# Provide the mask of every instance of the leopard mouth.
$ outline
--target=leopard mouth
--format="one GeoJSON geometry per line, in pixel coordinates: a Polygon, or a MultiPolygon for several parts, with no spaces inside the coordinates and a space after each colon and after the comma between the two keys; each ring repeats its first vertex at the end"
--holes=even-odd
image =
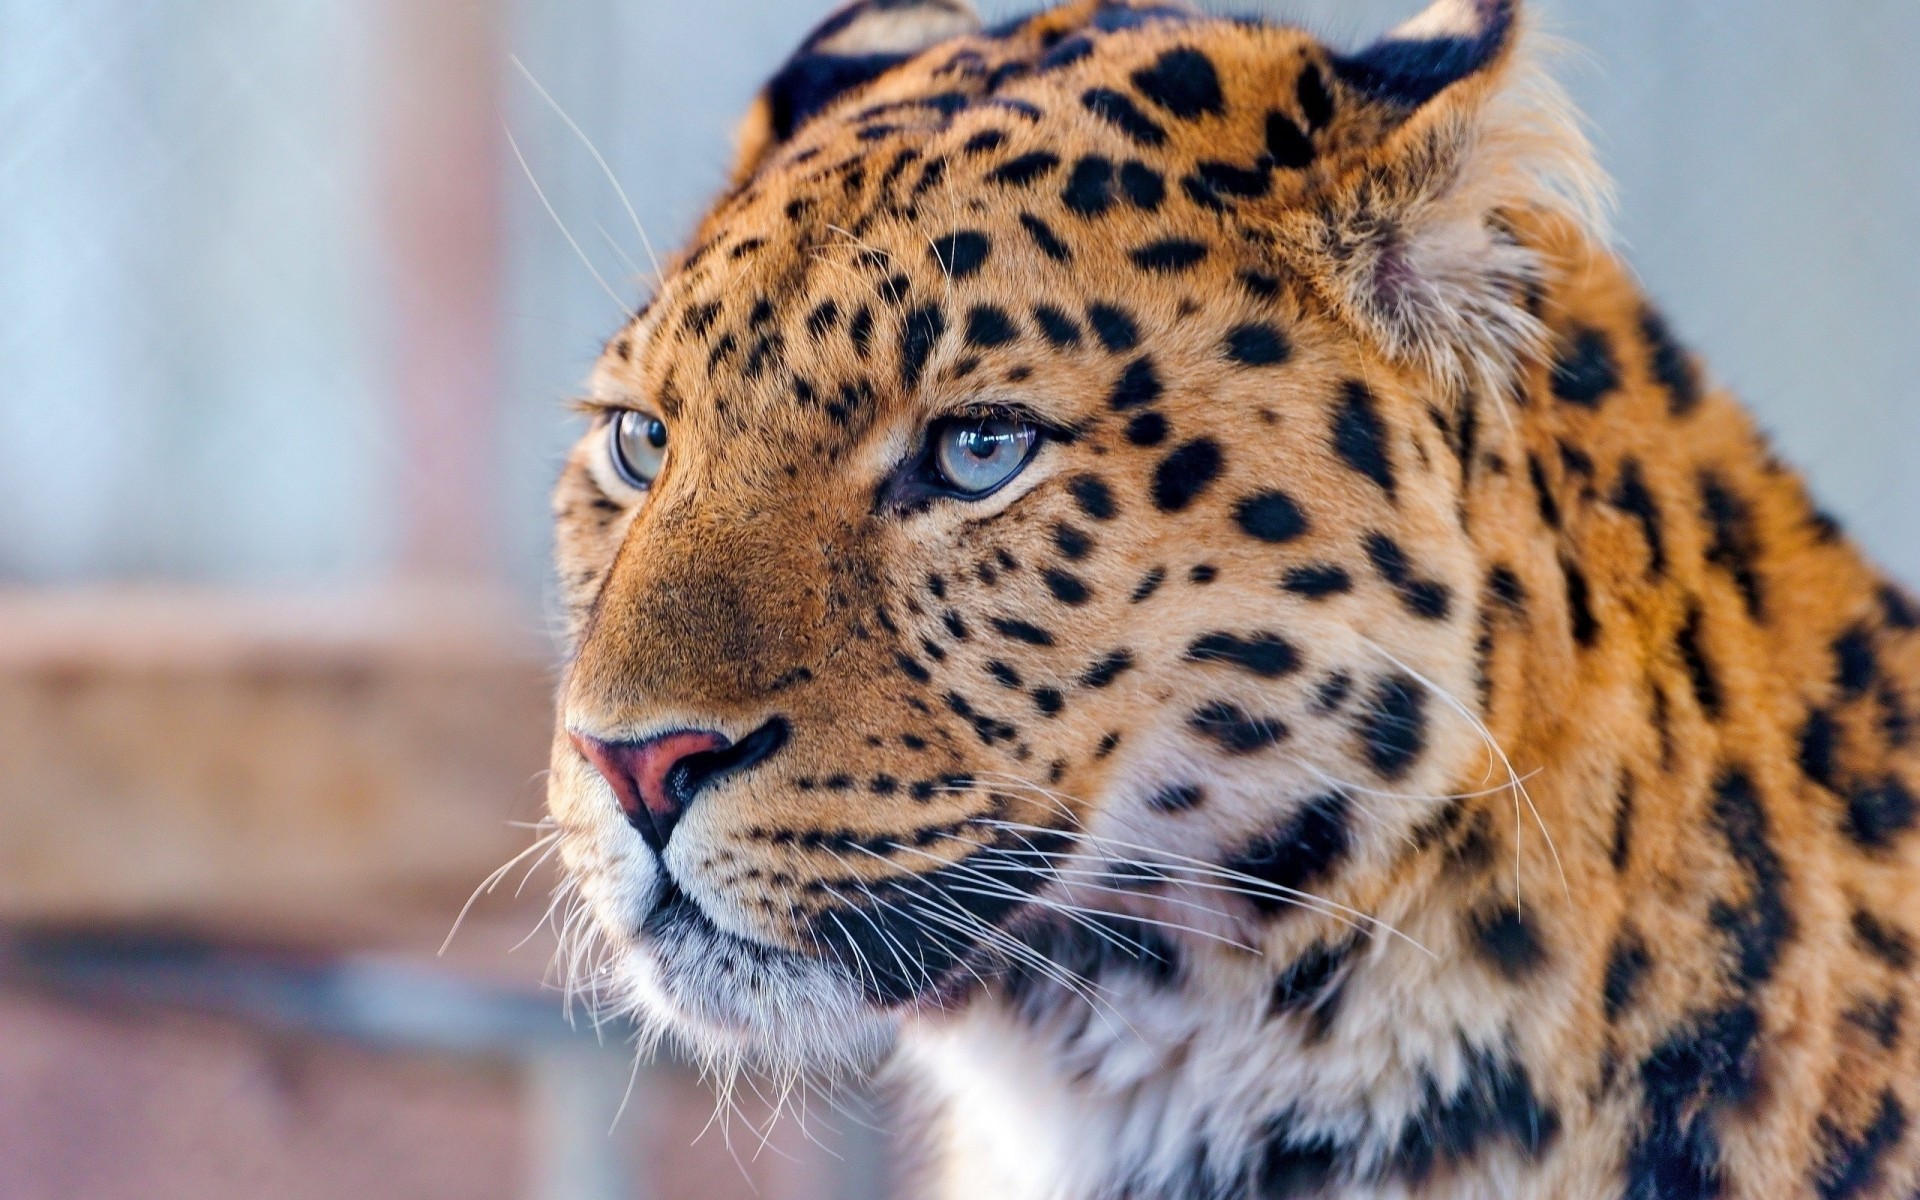
{"type": "Polygon", "coordinates": [[[636,930],[636,947],[647,964],[652,1005],[691,1033],[789,1057],[797,1040],[811,1043],[803,1059],[838,1027],[856,1026],[855,1041],[867,1037],[876,1023],[888,1027],[911,1013],[954,1008],[1008,965],[999,949],[1042,888],[1055,879],[1069,839],[1022,834],[1016,846],[987,846],[948,866],[860,885],[860,900],[819,911],[804,931],[818,952],[804,953],[737,934],[720,926],[680,884],[667,875],[657,901],[636,930]]]}

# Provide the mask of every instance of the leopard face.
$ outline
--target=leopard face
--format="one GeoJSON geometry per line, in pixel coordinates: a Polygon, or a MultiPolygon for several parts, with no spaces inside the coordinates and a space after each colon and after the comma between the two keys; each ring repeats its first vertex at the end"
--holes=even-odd
{"type": "Polygon", "coordinates": [[[1034,922],[1086,910],[1250,940],[1266,915],[1314,899],[1329,873],[1383,869],[1460,783],[1498,770],[1475,716],[1482,562],[1462,523],[1463,479],[1477,439],[1473,402],[1536,327],[1524,304],[1530,261],[1494,213],[1504,185],[1471,175],[1471,117],[1506,50],[1506,5],[1446,4],[1407,40],[1344,59],[1296,29],[1211,19],[1164,5],[1079,3],[985,33],[947,2],[867,2],[832,17],[769,88],[749,122],[736,183],[592,375],[590,430],[572,451],[556,495],[560,575],[571,626],[549,792],[567,866],[609,947],[608,987],[700,1045],[818,1064],[870,1058],[903,1019],[962,1006],[1022,949],[1034,922]],[[1457,49],[1427,64],[1409,46],[1457,49]]]}

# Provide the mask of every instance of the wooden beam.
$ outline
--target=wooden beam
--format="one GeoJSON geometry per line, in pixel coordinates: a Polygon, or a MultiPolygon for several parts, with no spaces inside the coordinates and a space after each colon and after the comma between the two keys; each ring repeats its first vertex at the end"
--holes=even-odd
{"type": "Polygon", "coordinates": [[[544,811],[543,775],[552,717],[549,657],[514,610],[470,589],[386,589],[306,601],[179,590],[0,592],[0,921],[189,920],[297,927],[395,906],[427,907],[450,914],[487,872],[527,845],[532,835],[510,823],[536,821],[544,811]]]}

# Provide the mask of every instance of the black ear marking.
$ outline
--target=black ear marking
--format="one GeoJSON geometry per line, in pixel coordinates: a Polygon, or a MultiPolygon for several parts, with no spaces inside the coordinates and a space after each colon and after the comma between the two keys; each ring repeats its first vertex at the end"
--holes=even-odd
{"type": "Polygon", "coordinates": [[[979,30],[979,18],[963,0],[855,0],[837,10],[812,31],[765,89],[770,130],[775,143],[787,140],[806,121],[843,96],[938,43],[979,30]]]}
{"type": "Polygon", "coordinates": [[[1517,33],[1519,0],[1437,0],[1427,9],[1363,51],[1332,58],[1333,70],[1346,84],[1378,100],[1411,108],[1427,103],[1446,88],[1491,66],[1512,44],[1517,33]]]}

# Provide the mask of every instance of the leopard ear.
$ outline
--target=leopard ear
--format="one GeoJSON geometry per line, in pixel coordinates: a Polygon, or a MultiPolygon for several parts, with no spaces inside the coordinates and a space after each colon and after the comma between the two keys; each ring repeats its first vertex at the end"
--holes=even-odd
{"type": "Polygon", "coordinates": [[[1519,0],[1437,0],[1431,6],[1361,52],[1333,57],[1334,72],[1346,83],[1375,100],[1411,108],[1424,105],[1454,85],[1497,72],[1515,50],[1519,34],[1519,0]]]}
{"type": "Polygon", "coordinates": [[[1510,218],[1522,212],[1552,211],[1602,241],[1610,194],[1577,115],[1562,90],[1532,61],[1519,0],[1440,0],[1363,51],[1330,57],[1329,64],[1365,130],[1332,155],[1314,203],[1281,224],[1333,303],[1397,357],[1452,387],[1499,390],[1546,335],[1524,299],[1541,274],[1538,254],[1514,237],[1510,218]]]}
{"type": "Polygon", "coordinates": [[[765,85],[739,129],[733,178],[736,185],[754,173],[767,154],[791,137],[809,118],[898,65],[941,42],[977,31],[982,22],[965,0],[853,0],[835,11],[811,32],[777,74],[765,85]]]}

